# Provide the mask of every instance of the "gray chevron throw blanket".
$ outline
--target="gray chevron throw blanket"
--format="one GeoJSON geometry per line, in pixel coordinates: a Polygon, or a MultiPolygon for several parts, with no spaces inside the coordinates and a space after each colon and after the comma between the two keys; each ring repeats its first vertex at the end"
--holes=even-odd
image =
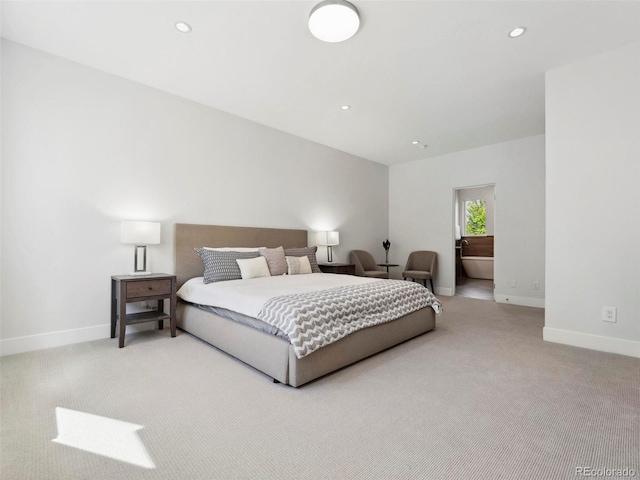
{"type": "Polygon", "coordinates": [[[273,297],[266,302],[258,315],[258,319],[278,328],[288,335],[297,357],[301,358],[320,348],[343,338],[349,334],[367,327],[385,323],[430,305],[439,314],[441,310],[441,303],[429,290],[420,284],[401,280],[385,280],[362,284],[340,287],[314,292],[273,297]]]}

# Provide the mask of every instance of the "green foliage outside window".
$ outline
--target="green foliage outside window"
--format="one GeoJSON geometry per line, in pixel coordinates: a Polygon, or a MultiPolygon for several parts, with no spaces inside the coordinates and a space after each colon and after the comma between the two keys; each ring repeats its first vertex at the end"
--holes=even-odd
{"type": "Polygon", "coordinates": [[[482,235],[486,234],[486,202],[483,200],[471,200],[469,201],[465,201],[466,217],[466,224],[465,231],[467,235],[482,235]]]}

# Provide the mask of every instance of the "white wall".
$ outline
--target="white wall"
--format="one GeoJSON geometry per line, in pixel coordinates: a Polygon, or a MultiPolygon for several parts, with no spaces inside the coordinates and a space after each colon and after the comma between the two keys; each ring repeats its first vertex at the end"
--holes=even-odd
{"type": "MultiPolygon", "coordinates": [[[[1,285],[3,285],[3,270],[2,255],[3,231],[2,227],[4,223],[1,213],[3,209],[2,199],[3,200],[2,190],[3,180],[3,156],[4,150],[2,147],[1,136],[0,138],[0,328],[1,330],[2,318],[2,290],[1,285]]],[[[1,73],[0,75],[0,112],[2,112],[2,97],[1,93],[3,90],[3,81],[1,73]]],[[[2,27],[2,7],[0,4],[0,34],[2,27]]],[[[3,115],[0,115],[0,132],[2,132],[2,121],[3,115]]],[[[1,42],[0,45],[0,61],[1,63],[2,53],[1,42]]],[[[0,355],[1,353],[1,343],[0,345],[0,355]]]]}
{"type": "MultiPolygon", "coordinates": [[[[118,243],[121,219],[162,221],[162,245],[148,247],[148,268],[157,272],[173,272],[173,226],[176,222],[330,230],[339,230],[341,244],[334,248],[334,261],[346,261],[351,248],[375,249],[388,235],[388,168],[136,83],[4,40],[2,44],[2,274],[1,347],[4,354],[109,336],[110,276],[131,271],[134,247],[118,243]]],[[[326,249],[319,248],[319,260],[325,260],[326,249]]]]}
{"type": "Polygon", "coordinates": [[[637,244],[640,237],[640,187],[640,44],[636,43],[546,73],[547,179],[546,191],[547,211],[547,255],[546,262],[547,290],[544,338],[553,341],[640,357],[640,258],[637,244]],[[606,323],[601,320],[602,306],[617,306],[617,323],[606,323]]]}
{"type": "Polygon", "coordinates": [[[522,139],[390,167],[389,176],[390,200],[390,239],[392,243],[390,261],[402,264],[392,272],[396,278],[400,276],[409,253],[414,250],[435,250],[438,254],[439,269],[434,285],[437,294],[452,295],[454,285],[454,228],[455,188],[495,184],[495,249],[494,268],[496,301],[544,307],[544,228],[544,186],[545,166],[544,135],[539,135],[522,139]],[[510,280],[516,280],[518,287],[510,288],[510,280]],[[532,284],[539,281],[540,290],[534,290],[532,284]]]}

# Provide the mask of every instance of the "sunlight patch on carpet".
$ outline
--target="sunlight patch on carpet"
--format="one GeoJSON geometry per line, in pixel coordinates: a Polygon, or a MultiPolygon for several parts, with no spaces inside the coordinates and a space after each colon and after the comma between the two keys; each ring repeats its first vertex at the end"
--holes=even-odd
{"type": "Polygon", "coordinates": [[[56,407],[56,416],[58,436],[51,441],[61,444],[145,468],[154,469],[155,465],[137,433],[144,426],[78,411],[56,407]]]}

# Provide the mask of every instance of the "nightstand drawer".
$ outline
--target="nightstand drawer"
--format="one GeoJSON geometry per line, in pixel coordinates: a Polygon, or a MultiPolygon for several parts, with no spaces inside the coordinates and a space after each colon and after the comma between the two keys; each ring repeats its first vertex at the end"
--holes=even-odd
{"type": "Polygon", "coordinates": [[[160,280],[152,280],[127,282],[126,287],[126,295],[127,299],[143,297],[148,297],[158,295],[165,295],[171,293],[171,279],[162,279],[160,280]]]}
{"type": "Polygon", "coordinates": [[[335,269],[334,273],[339,274],[349,274],[354,275],[355,273],[355,267],[351,265],[346,265],[342,266],[336,266],[335,269]]]}
{"type": "Polygon", "coordinates": [[[339,263],[329,263],[319,264],[320,270],[324,273],[342,274],[355,275],[355,265],[353,264],[339,263]]]}

